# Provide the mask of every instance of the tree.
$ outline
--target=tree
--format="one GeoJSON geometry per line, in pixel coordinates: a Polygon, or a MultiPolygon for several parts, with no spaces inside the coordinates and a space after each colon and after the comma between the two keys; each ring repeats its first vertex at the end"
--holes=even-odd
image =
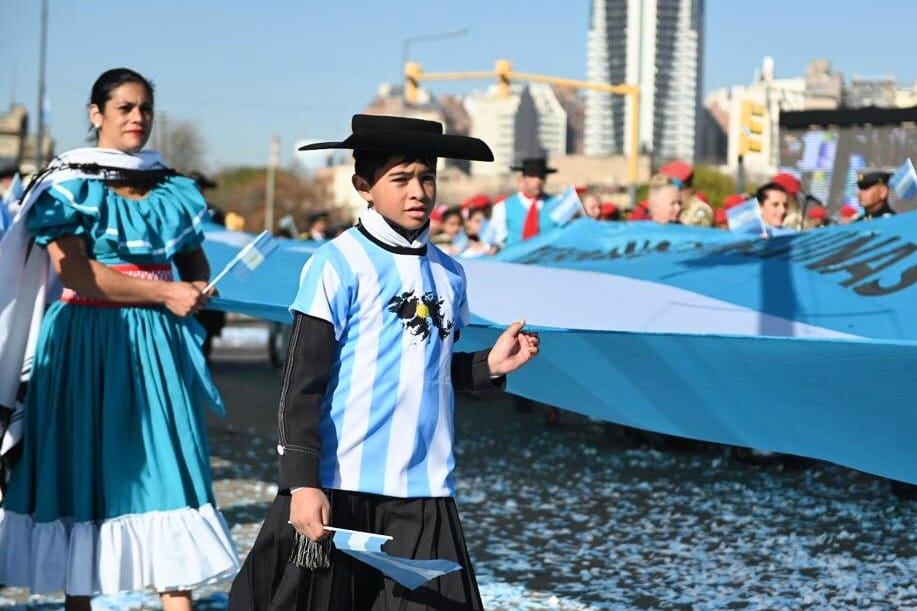
{"type": "Polygon", "coordinates": [[[736,181],[732,176],[722,173],[716,167],[700,165],[695,167],[693,186],[695,190],[704,194],[709,201],[710,205],[715,208],[721,205],[725,197],[736,192],[736,181]]]}
{"type": "MultiPolygon", "coordinates": [[[[246,218],[246,231],[260,231],[264,226],[264,213],[267,170],[262,167],[241,167],[222,171],[214,177],[218,184],[217,188],[207,192],[208,201],[225,212],[234,211],[246,218]]],[[[290,171],[278,169],[275,174],[275,219],[279,219],[286,215],[292,215],[299,229],[305,231],[309,215],[318,212],[330,212],[332,223],[345,221],[347,214],[330,206],[332,199],[326,187],[314,180],[306,179],[290,171]]]]}
{"type": "Polygon", "coordinates": [[[161,128],[165,133],[155,132],[162,137],[157,138],[156,147],[162,155],[168,165],[178,171],[186,174],[193,171],[200,171],[203,167],[203,161],[206,148],[203,137],[195,124],[189,121],[174,120],[170,117],[160,116],[161,128]]]}

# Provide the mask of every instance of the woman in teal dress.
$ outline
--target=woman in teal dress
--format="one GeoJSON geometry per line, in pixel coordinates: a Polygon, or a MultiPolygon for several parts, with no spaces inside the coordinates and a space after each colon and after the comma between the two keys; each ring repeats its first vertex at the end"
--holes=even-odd
{"type": "Polygon", "coordinates": [[[134,71],[116,68],[101,75],[91,91],[90,119],[98,135],[98,149],[79,149],[61,157],[23,219],[36,244],[45,248],[64,291],[50,307],[42,320],[26,402],[22,459],[13,471],[0,514],[0,584],[30,588],[34,594],[64,590],[68,609],[89,609],[90,595],[148,588],[160,591],[166,611],[191,609],[190,588],[234,573],[239,567],[234,545],[213,496],[203,408],[222,414],[223,406],[199,348],[204,333],[192,315],[207,304],[208,263],[201,247],[207,205],[192,182],[155,162],[156,154],[142,152],[154,120],[152,84],[134,71]],[[181,280],[172,280],[173,264],[181,280]],[[66,163],[75,158],[89,163],[66,163]]]}

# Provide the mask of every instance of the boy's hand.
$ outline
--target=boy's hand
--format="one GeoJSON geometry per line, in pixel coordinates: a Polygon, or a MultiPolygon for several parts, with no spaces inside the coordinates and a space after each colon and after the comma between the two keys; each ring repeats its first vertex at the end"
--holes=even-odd
{"type": "Polygon", "coordinates": [[[319,488],[306,487],[298,489],[291,494],[290,514],[289,521],[295,530],[303,534],[313,541],[317,541],[329,535],[331,531],[325,531],[324,526],[330,523],[330,504],[324,492],[319,488]]]}
{"type": "Polygon", "coordinates": [[[488,357],[488,366],[492,376],[503,376],[520,368],[537,355],[539,351],[540,339],[537,333],[526,332],[522,330],[526,321],[520,321],[511,324],[498,339],[492,348],[488,357]]]}

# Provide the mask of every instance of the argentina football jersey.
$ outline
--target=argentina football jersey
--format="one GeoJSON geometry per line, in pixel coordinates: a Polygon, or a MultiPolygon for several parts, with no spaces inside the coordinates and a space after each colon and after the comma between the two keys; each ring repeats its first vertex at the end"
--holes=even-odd
{"type": "Polygon", "coordinates": [[[450,369],[456,332],[469,322],[465,277],[460,265],[431,244],[413,248],[391,246],[376,239],[362,226],[351,228],[318,249],[306,263],[300,277],[300,290],[289,309],[330,322],[333,327],[338,350],[322,406],[319,434],[322,441],[320,473],[322,487],[400,497],[453,496],[453,389],[450,369]]]}

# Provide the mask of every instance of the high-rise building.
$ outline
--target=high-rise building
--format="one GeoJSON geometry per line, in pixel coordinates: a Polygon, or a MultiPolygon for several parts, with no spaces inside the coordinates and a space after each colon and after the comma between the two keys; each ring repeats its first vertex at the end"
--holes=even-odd
{"type": "MultiPolygon", "coordinates": [[[[704,0],[592,0],[590,26],[587,42],[587,78],[594,82],[640,84],[639,147],[650,152],[656,160],[679,158],[690,160],[695,157],[700,104],[703,43],[704,0]]],[[[588,155],[607,155],[630,152],[627,137],[632,110],[630,100],[619,96],[589,91],[586,103],[585,150],[588,155]]]]}
{"type": "Polygon", "coordinates": [[[484,140],[492,149],[495,159],[493,163],[471,162],[471,174],[478,176],[506,174],[513,163],[523,157],[545,152],[550,156],[565,155],[567,148],[567,114],[554,91],[548,84],[534,83],[528,85],[515,84],[511,86],[509,96],[503,97],[497,96],[497,87],[493,86],[484,91],[475,91],[465,97],[464,104],[471,123],[470,135],[484,140]]]}

